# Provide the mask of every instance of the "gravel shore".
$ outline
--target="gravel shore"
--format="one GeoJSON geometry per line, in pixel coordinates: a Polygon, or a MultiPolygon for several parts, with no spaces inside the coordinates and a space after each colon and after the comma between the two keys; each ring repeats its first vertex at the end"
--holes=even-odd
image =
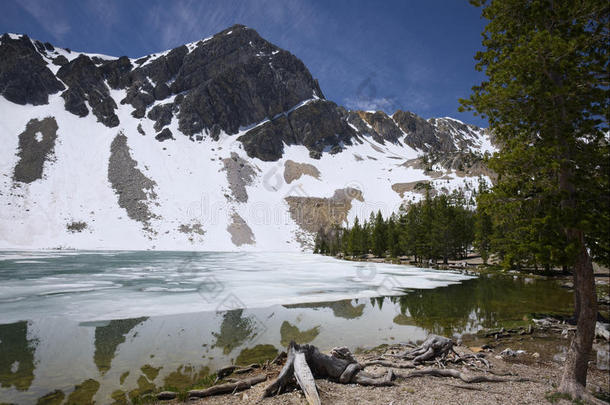
{"type": "MultiPolygon", "coordinates": [[[[323,380],[316,380],[322,404],[345,405],[365,404],[380,405],[433,404],[470,404],[474,405],[503,404],[571,404],[572,401],[552,396],[561,375],[562,367],[561,349],[568,346],[568,339],[557,332],[537,332],[529,335],[517,335],[498,340],[488,339],[489,349],[484,350],[485,358],[491,363],[491,370],[498,374],[508,374],[532,380],[525,382],[467,383],[453,378],[421,377],[396,380],[396,385],[392,387],[365,387],[352,384],[343,385],[323,380]],[[501,356],[500,353],[507,348],[526,351],[516,356],[501,356]]],[[[261,399],[262,393],[269,382],[263,382],[243,392],[197,400],[188,402],[195,404],[257,404],[272,405],[287,404],[302,405],[307,403],[300,390],[293,388],[277,397],[261,399]]],[[[590,392],[605,393],[607,399],[610,391],[610,377],[607,371],[598,370],[593,355],[588,379],[590,392]]],[[[484,341],[480,336],[465,336],[462,345],[457,347],[457,351],[462,354],[479,352],[484,341]]],[[[363,361],[389,351],[401,350],[401,348],[384,346],[356,354],[357,361],[363,361]]],[[[279,372],[281,365],[271,367],[264,371],[269,375],[270,382],[279,372]]],[[[385,372],[385,367],[371,367],[366,370],[377,373],[385,372]]],[[[608,348],[608,342],[597,341],[597,346],[608,348]]],[[[408,374],[409,370],[399,370],[403,374],[408,374]]],[[[262,371],[258,371],[246,376],[253,376],[262,371]]]]}

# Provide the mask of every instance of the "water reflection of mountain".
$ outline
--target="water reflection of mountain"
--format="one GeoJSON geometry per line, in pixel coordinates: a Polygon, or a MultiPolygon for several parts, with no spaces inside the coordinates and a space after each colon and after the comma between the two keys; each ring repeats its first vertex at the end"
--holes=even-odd
{"type": "Polygon", "coordinates": [[[97,381],[92,379],[87,379],[80,384],[76,385],[73,391],[68,397],[65,405],[72,405],[89,404],[93,403],[93,398],[99,389],[101,384],[97,381]]]}
{"type": "Polygon", "coordinates": [[[316,326],[308,330],[302,331],[296,326],[285,320],[280,327],[281,345],[287,347],[292,340],[299,344],[303,344],[312,342],[318,335],[320,331],[320,325],[316,326]]]}
{"type": "Polygon", "coordinates": [[[27,391],[32,383],[34,376],[35,363],[34,362],[34,353],[38,342],[33,339],[28,341],[28,323],[24,321],[14,323],[0,325],[0,386],[7,388],[13,386],[18,390],[23,391],[27,391]]]}
{"type": "Polygon", "coordinates": [[[241,345],[248,340],[254,337],[257,331],[256,319],[250,316],[243,316],[243,309],[226,311],[223,315],[223,319],[221,324],[219,333],[213,332],[212,333],[216,340],[212,347],[219,347],[223,348],[223,354],[227,355],[235,348],[241,345]]]}
{"type": "Polygon", "coordinates": [[[346,319],[353,319],[362,316],[365,304],[353,305],[352,301],[358,304],[358,299],[354,300],[343,300],[331,302],[323,302],[299,304],[288,305],[284,305],[285,308],[330,308],[335,316],[346,319]]]}
{"type": "Polygon", "coordinates": [[[238,356],[235,361],[236,364],[244,366],[252,364],[261,364],[268,360],[274,359],[279,353],[278,349],[272,345],[268,344],[259,344],[252,348],[246,348],[242,350],[238,356]]]}
{"type": "Polygon", "coordinates": [[[117,349],[120,344],[125,342],[128,333],[139,324],[148,319],[146,316],[141,318],[114,320],[110,321],[107,325],[95,327],[95,346],[94,361],[99,371],[103,374],[109,370],[117,349]]]}

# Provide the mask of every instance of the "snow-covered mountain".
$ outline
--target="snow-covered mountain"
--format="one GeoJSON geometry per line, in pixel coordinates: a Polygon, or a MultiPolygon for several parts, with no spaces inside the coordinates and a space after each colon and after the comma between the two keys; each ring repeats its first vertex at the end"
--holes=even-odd
{"type": "Polygon", "coordinates": [[[449,118],[424,119],[405,110],[389,116],[383,112],[350,111],[325,99],[318,83],[300,60],[261,38],[253,29],[237,25],[203,40],[139,59],[74,52],[14,34],[4,34],[0,40],[0,248],[166,249],[209,250],[299,250],[307,247],[318,228],[365,217],[380,209],[387,214],[398,209],[402,203],[422,198],[422,183],[431,183],[438,192],[475,188],[478,176],[490,175],[482,162],[482,155],[495,149],[486,130],[449,118]]]}

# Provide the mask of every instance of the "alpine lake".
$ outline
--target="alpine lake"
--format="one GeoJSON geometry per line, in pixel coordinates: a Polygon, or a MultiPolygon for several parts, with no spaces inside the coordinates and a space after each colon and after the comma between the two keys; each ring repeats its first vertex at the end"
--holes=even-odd
{"type": "Polygon", "coordinates": [[[344,345],[353,350],[386,344],[422,341],[430,333],[456,337],[486,328],[525,325],[536,314],[570,314],[572,310],[572,293],[553,280],[496,275],[479,276],[399,265],[353,262],[304,253],[109,251],[0,251],[0,403],[34,404],[87,403],[124,403],[127,397],[135,397],[161,388],[179,390],[213,379],[214,370],[229,364],[247,365],[273,359],[291,341],[314,344],[322,350],[344,345]]]}

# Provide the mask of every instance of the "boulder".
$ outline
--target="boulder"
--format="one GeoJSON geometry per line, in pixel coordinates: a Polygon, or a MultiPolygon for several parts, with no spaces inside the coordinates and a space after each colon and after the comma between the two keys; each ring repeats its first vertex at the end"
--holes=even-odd
{"type": "Polygon", "coordinates": [[[154,138],[160,142],[166,141],[164,140],[174,139],[173,135],[170,129],[169,128],[165,128],[159,133],[154,138]]]}

